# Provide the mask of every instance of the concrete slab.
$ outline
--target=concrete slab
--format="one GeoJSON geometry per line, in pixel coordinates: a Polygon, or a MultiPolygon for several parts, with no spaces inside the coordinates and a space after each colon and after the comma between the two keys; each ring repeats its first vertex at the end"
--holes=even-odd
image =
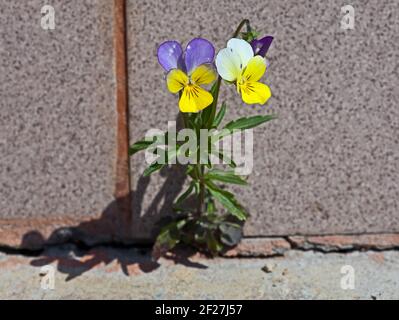
{"type": "Polygon", "coordinates": [[[38,257],[27,257],[0,253],[0,299],[7,299],[399,299],[399,275],[397,271],[399,260],[399,251],[375,252],[356,252],[348,254],[325,254],[312,252],[290,251],[283,257],[264,259],[207,259],[197,256],[176,260],[161,259],[158,264],[153,262],[147,254],[141,253],[136,249],[127,249],[97,248],[85,253],[81,252],[73,247],[51,248],[38,257]],[[354,278],[354,287],[346,287],[346,277],[349,269],[354,278]],[[54,289],[49,289],[48,274],[54,271],[54,289]]]}
{"type": "MultiPolygon", "coordinates": [[[[165,40],[174,39],[187,43],[193,37],[201,36],[213,41],[217,49],[224,47],[226,41],[243,18],[250,18],[254,27],[263,32],[275,36],[268,58],[271,64],[264,80],[271,87],[273,96],[265,108],[244,106],[232,88],[223,87],[221,101],[229,99],[228,118],[272,112],[279,114],[279,119],[255,130],[255,150],[254,169],[250,179],[251,187],[239,190],[240,200],[247,205],[252,216],[245,228],[246,235],[254,236],[308,234],[334,234],[386,232],[398,232],[399,166],[399,97],[397,64],[399,48],[399,3],[393,0],[352,1],[351,5],[355,8],[355,29],[347,31],[340,29],[341,7],[347,3],[329,1],[249,0],[245,2],[233,0],[194,2],[187,0],[156,1],[127,1],[130,119],[131,141],[142,137],[148,128],[166,129],[168,120],[175,120],[177,113],[177,99],[166,91],[163,72],[156,59],[156,47],[165,40]]],[[[175,171],[148,179],[140,178],[145,166],[143,157],[132,158],[133,211],[137,237],[147,238],[154,234],[154,226],[160,217],[170,212],[170,202],[179,192],[183,177],[175,171]]]]}
{"type": "MultiPolygon", "coordinates": [[[[76,0],[68,2],[59,0],[50,2],[55,10],[55,30],[43,30],[41,24],[43,1],[37,0],[19,2],[7,0],[1,3],[0,22],[0,149],[0,244],[17,245],[32,243],[38,245],[59,227],[76,226],[90,219],[99,218],[113,203],[116,135],[115,83],[113,65],[113,2],[105,0],[87,1],[76,0]]],[[[99,223],[97,233],[101,237],[107,223],[99,223]]]]}

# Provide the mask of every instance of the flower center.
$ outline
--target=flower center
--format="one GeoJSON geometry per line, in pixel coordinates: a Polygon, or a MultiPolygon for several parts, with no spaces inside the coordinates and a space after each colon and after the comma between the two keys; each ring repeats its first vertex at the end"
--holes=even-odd
{"type": "Polygon", "coordinates": [[[248,81],[247,77],[245,77],[242,73],[241,76],[238,78],[236,83],[237,87],[237,92],[240,93],[243,91],[245,91],[248,86],[248,81]]]}

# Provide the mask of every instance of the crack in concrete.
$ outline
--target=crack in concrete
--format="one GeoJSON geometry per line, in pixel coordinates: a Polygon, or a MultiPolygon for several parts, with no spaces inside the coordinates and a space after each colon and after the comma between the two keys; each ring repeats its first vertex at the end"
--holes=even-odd
{"type": "Polygon", "coordinates": [[[126,244],[114,243],[97,243],[93,245],[88,245],[84,243],[71,241],[59,244],[51,244],[45,245],[39,249],[32,249],[18,248],[0,245],[0,253],[4,253],[8,255],[17,255],[29,257],[37,257],[43,254],[45,251],[53,249],[60,249],[73,248],[79,251],[84,254],[89,252],[94,249],[98,248],[121,249],[132,249],[140,251],[140,253],[150,253],[153,245],[140,244],[130,245],[126,244]]]}
{"type": "Polygon", "coordinates": [[[327,244],[315,243],[308,240],[306,236],[301,236],[302,242],[295,241],[292,236],[285,236],[281,238],[286,240],[289,244],[292,250],[304,251],[309,251],[318,252],[326,254],[331,253],[339,253],[343,254],[357,252],[366,252],[364,251],[375,252],[399,251],[399,245],[393,244],[391,246],[387,246],[379,247],[379,244],[358,244],[354,243],[341,245],[344,246],[339,248],[340,244],[327,244]]]}
{"type": "MultiPolygon", "coordinates": [[[[273,253],[265,255],[261,254],[255,252],[243,255],[238,252],[236,255],[223,255],[220,257],[227,259],[252,259],[261,258],[270,259],[284,256],[287,251],[316,252],[326,254],[331,254],[335,253],[344,254],[349,254],[355,252],[380,252],[399,251],[399,246],[394,246],[390,248],[382,248],[358,245],[353,244],[351,247],[343,248],[332,247],[325,245],[320,245],[305,241],[304,245],[300,245],[289,236],[279,237],[284,240],[289,244],[289,248],[273,253]]],[[[152,244],[137,244],[103,243],[98,243],[93,245],[89,245],[79,242],[68,242],[60,244],[52,244],[46,245],[39,249],[29,249],[17,248],[1,245],[0,246],[0,253],[3,253],[7,255],[16,255],[28,257],[40,257],[45,251],[53,249],[67,249],[72,248],[84,254],[88,253],[92,250],[97,248],[120,249],[126,249],[139,250],[141,254],[151,254],[152,248],[152,244]]]]}

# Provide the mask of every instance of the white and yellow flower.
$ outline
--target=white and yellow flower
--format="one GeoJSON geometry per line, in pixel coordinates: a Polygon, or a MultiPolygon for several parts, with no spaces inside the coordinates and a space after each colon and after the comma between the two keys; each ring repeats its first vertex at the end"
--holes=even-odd
{"type": "Polygon", "coordinates": [[[241,39],[233,38],[228,41],[227,47],[219,51],[215,61],[217,70],[220,76],[226,81],[236,83],[237,91],[241,96],[244,102],[248,104],[264,104],[271,96],[271,92],[269,87],[259,81],[266,71],[266,62],[265,58],[259,55],[254,56],[253,50],[250,44],[246,41],[241,39]]]}

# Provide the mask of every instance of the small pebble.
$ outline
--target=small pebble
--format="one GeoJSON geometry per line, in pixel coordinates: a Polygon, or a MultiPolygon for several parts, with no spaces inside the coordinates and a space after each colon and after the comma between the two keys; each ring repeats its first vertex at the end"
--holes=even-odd
{"type": "Polygon", "coordinates": [[[267,272],[265,273],[270,273],[274,270],[275,266],[274,264],[268,263],[263,267],[262,266],[262,271],[267,272]]]}
{"type": "Polygon", "coordinates": [[[284,269],[282,273],[283,276],[286,276],[288,273],[288,269],[284,269]]]}

